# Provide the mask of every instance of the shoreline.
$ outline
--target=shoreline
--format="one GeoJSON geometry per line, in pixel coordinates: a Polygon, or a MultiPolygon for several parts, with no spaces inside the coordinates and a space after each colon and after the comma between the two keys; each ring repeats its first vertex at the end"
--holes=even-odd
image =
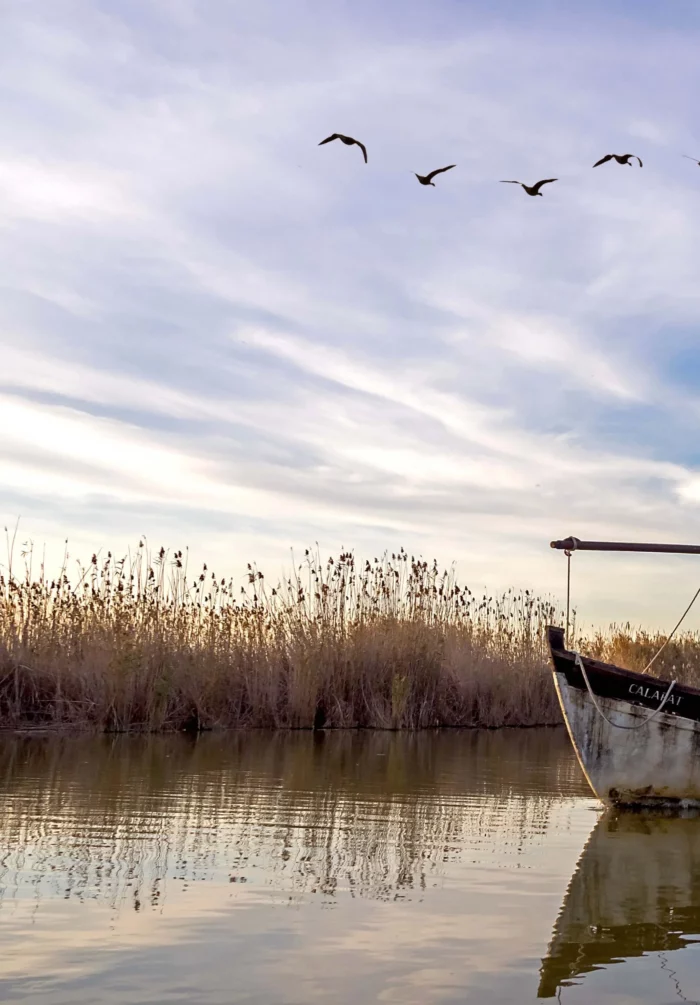
{"type": "Polygon", "coordinates": [[[276,727],[245,726],[241,727],[215,727],[198,730],[170,729],[153,730],[135,729],[106,731],[97,728],[58,723],[38,726],[0,726],[0,736],[105,736],[151,736],[179,736],[194,738],[206,735],[213,735],[266,733],[271,735],[308,733],[313,735],[346,733],[373,733],[412,734],[435,733],[443,731],[456,732],[491,732],[525,730],[560,729],[566,725],[562,722],[529,723],[524,725],[508,724],[493,726],[465,725],[445,725],[418,727],[378,727],[350,726],[313,728],[304,726],[276,727]]]}

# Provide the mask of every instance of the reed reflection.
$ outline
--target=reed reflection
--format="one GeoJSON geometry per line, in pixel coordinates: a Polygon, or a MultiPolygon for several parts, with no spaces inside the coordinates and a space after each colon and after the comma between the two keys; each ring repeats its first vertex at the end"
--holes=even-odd
{"type": "Polygon", "coordinates": [[[533,732],[404,734],[378,733],[284,734],[253,733],[181,737],[108,738],[4,737],[0,743],[0,775],[5,805],[0,823],[0,903],[63,897],[92,898],[139,911],[159,905],[169,892],[203,880],[243,883],[286,895],[311,894],[332,898],[344,895],[375,898],[420,897],[444,866],[468,850],[486,857],[520,849],[543,838],[562,792],[585,792],[562,730],[533,732]]]}
{"type": "MultiPolygon", "coordinates": [[[[700,939],[700,816],[662,817],[643,814],[610,812],[602,816],[589,838],[568,888],[540,974],[538,997],[554,997],[562,988],[579,982],[583,976],[597,970],[651,953],[663,954],[686,947],[700,939]]],[[[662,954],[659,961],[661,969],[669,969],[662,954]]]]}

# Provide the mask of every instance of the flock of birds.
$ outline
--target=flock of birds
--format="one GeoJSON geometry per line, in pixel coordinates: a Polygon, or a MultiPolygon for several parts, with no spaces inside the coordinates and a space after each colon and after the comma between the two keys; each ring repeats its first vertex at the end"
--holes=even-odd
{"type": "MultiPolygon", "coordinates": [[[[594,168],[613,160],[622,165],[632,166],[632,161],[636,160],[640,168],[644,166],[642,161],[637,155],[629,153],[625,154],[608,154],[599,159],[593,166],[594,168]]],[[[559,180],[555,178],[545,178],[531,185],[515,180],[502,180],[501,183],[520,185],[529,196],[542,196],[541,187],[559,180]]],[[[333,133],[318,144],[323,145],[339,139],[343,144],[350,146],[355,145],[359,147],[363,155],[366,164],[368,161],[367,150],[364,144],[352,137],[338,133],[333,133]]],[[[431,185],[435,187],[433,179],[440,174],[453,169],[456,165],[452,164],[434,170],[423,176],[414,172],[420,184],[426,186],[431,185]]],[[[700,161],[689,155],[681,155],[692,160],[700,167],[700,161]]]]}

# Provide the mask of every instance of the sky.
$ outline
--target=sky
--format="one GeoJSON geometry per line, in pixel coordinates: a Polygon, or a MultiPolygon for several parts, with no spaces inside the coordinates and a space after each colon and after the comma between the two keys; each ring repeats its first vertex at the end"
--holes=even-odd
{"type": "MultiPolygon", "coordinates": [[[[149,541],[189,552],[222,574],[242,574],[251,561],[273,578],[307,547],[368,557],[399,549],[456,566],[460,580],[476,589],[526,588],[562,597],[565,559],[547,545],[559,537],[700,542],[700,167],[682,154],[700,158],[700,9],[695,2],[588,2],[296,0],[18,0],[0,7],[0,260],[0,521],[56,561],[67,538],[72,560],[149,541]],[[558,177],[538,199],[499,179],[533,180],[558,177]],[[369,149],[367,166],[358,148],[318,141],[336,131],[359,137],[369,149]],[[645,167],[591,164],[609,152],[639,154],[645,167]],[[420,186],[413,174],[453,163],[434,188],[420,186]]],[[[625,621],[668,628],[700,583],[699,559],[581,555],[574,558],[574,595],[583,621],[625,621]]]]}

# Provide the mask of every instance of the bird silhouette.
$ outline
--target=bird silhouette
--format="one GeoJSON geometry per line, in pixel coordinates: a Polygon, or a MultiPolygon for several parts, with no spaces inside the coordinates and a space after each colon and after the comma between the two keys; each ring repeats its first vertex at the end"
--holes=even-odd
{"type": "Polygon", "coordinates": [[[338,133],[334,133],[319,143],[318,145],[323,145],[337,139],[341,140],[347,146],[356,145],[360,148],[363,154],[365,163],[368,161],[366,147],[359,141],[351,137],[338,133]]]}
{"type": "Polygon", "coordinates": [[[613,159],[622,165],[632,166],[630,162],[633,159],[637,159],[640,167],[643,166],[641,159],[637,155],[629,154],[620,155],[616,154],[607,154],[593,165],[594,168],[613,159]]]}
{"type": "Polygon", "coordinates": [[[691,155],[681,155],[684,157],[693,160],[699,167],[700,165],[700,161],[695,158],[690,156],[691,155]]]}
{"type": "Polygon", "coordinates": [[[436,175],[450,170],[456,166],[455,164],[434,170],[425,176],[415,173],[416,177],[420,183],[425,186],[431,185],[435,187],[434,183],[432,180],[436,175]]]}
{"type": "Polygon", "coordinates": [[[540,189],[543,185],[557,181],[559,179],[553,178],[541,180],[531,186],[528,185],[519,181],[509,180],[502,180],[501,183],[507,183],[520,185],[530,196],[542,196],[540,189]]]}

